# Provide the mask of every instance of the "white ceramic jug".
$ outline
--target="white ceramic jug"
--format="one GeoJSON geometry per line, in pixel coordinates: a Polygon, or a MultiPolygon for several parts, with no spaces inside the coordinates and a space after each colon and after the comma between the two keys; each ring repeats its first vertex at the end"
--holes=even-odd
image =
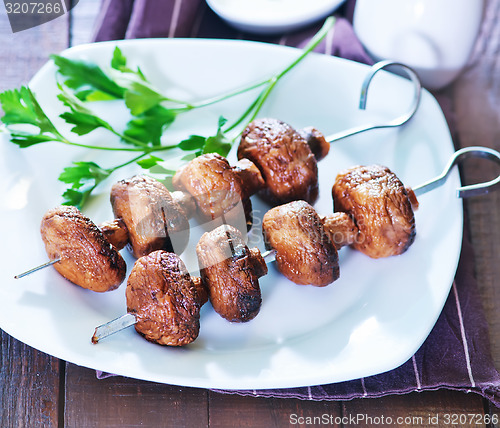
{"type": "Polygon", "coordinates": [[[483,14],[484,0],[357,0],[354,15],[354,30],[370,55],[376,60],[388,59],[402,62],[413,68],[419,75],[424,86],[429,89],[437,89],[445,86],[454,80],[469,60],[480,28],[483,14]]]}

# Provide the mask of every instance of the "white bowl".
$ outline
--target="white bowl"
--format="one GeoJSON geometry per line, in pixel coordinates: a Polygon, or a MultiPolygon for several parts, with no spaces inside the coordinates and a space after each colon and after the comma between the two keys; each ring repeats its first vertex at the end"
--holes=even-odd
{"type": "Polygon", "coordinates": [[[272,34],[285,33],[305,26],[328,16],[346,0],[206,0],[211,9],[230,25],[242,31],[261,34],[272,34]]]}

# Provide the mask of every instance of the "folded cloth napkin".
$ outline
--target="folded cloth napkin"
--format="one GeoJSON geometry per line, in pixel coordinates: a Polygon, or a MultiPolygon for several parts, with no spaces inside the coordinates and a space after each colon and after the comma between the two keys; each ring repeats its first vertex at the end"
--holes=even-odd
{"type": "Polygon", "coordinates": [[[316,400],[345,400],[354,398],[377,397],[393,394],[403,394],[415,391],[436,390],[441,388],[478,393],[489,400],[498,407],[500,403],[500,375],[495,369],[491,359],[488,337],[488,327],[485,320],[473,272],[473,252],[467,238],[464,238],[460,262],[452,288],[443,310],[434,328],[424,343],[411,359],[396,369],[382,374],[344,382],[325,385],[286,389],[231,391],[219,391],[263,397],[283,397],[316,400]]]}
{"type": "MultiPolygon", "coordinates": [[[[389,372],[360,379],[325,385],[285,389],[226,391],[219,392],[266,397],[286,397],[315,400],[343,400],[361,397],[374,397],[443,388],[478,393],[500,407],[500,375],[495,369],[491,359],[487,324],[485,320],[476,282],[473,273],[473,251],[465,234],[458,271],[445,306],[434,328],[425,342],[413,357],[401,366],[389,372]]],[[[233,30],[215,15],[206,5],[205,0],[176,0],[165,2],[154,0],[103,0],[95,41],[148,37],[199,37],[248,39],[301,47],[305,45],[320,27],[321,23],[293,33],[272,37],[254,36],[233,30]]],[[[372,59],[367,55],[352,29],[351,20],[354,2],[350,1],[338,12],[338,19],[333,32],[326,37],[316,50],[320,52],[370,64],[372,59]]],[[[452,118],[447,98],[439,98],[440,103],[448,118],[452,118]]],[[[105,373],[98,373],[98,377],[106,377],[105,373]]]]}

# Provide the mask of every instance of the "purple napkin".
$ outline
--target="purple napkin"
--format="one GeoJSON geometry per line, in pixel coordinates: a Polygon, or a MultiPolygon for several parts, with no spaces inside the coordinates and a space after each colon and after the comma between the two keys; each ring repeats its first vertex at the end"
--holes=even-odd
{"type": "MultiPolygon", "coordinates": [[[[487,324],[485,320],[473,271],[473,253],[465,232],[460,264],[451,291],[441,315],[426,341],[412,358],[396,369],[379,375],[333,384],[286,389],[227,391],[218,392],[265,397],[287,397],[314,400],[342,400],[365,397],[378,397],[391,394],[405,394],[413,391],[434,390],[442,388],[478,393],[500,407],[500,375],[495,369],[491,359],[487,324]]],[[[299,31],[272,37],[257,36],[236,31],[223,22],[209,9],[204,0],[174,0],[166,2],[154,0],[103,0],[95,41],[114,40],[126,38],[163,37],[238,38],[301,47],[305,45],[321,26],[321,22],[299,31]]],[[[337,13],[338,19],[333,31],[327,35],[316,51],[365,63],[372,63],[352,29],[351,22],[354,1],[349,1],[337,13]]],[[[439,101],[448,118],[452,117],[447,98],[439,97],[439,101]]],[[[98,373],[98,377],[106,377],[104,373],[98,373]]]]}
{"type": "Polygon", "coordinates": [[[392,394],[403,394],[415,391],[434,390],[442,388],[477,393],[488,399],[497,406],[500,406],[500,375],[495,369],[491,359],[488,336],[488,327],[484,317],[473,272],[473,252],[468,240],[464,238],[459,266],[452,289],[439,319],[425,342],[412,358],[398,368],[385,373],[355,380],[332,384],[299,388],[237,391],[216,391],[227,393],[265,397],[283,397],[316,400],[342,400],[367,397],[379,397],[392,394]]]}

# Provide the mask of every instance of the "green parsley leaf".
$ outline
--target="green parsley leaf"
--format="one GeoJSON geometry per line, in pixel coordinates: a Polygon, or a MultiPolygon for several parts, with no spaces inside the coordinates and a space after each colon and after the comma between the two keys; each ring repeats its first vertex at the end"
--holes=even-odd
{"type": "Polygon", "coordinates": [[[158,163],[163,161],[163,159],[152,155],[149,156],[151,157],[144,159],[142,159],[136,162],[141,168],[145,169],[149,169],[157,165],[158,165],[158,163]]]}
{"type": "Polygon", "coordinates": [[[161,180],[162,182],[167,188],[168,189],[172,190],[173,188],[173,174],[165,174],[161,180]]]}
{"type": "Polygon", "coordinates": [[[222,130],[222,128],[227,121],[224,117],[220,116],[218,123],[218,129],[216,135],[207,138],[204,146],[202,152],[203,154],[208,153],[217,153],[225,157],[229,152],[232,146],[231,142],[226,136],[222,130]]]}
{"type": "Polygon", "coordinates": [[[75,60],[56,55],[50,55],[58,69],[58,72],[67,78],[64,83],[70,88],[76,90],[88,89],[101,91],[110,95],[115,98],[123,98],[125,90],[104,73],[104,71],[97,65],[93,63],[81,60],[75,60]]]}
{"type": "Polygon", "coordinates": [[[63,102],[64,105],[70,108],[70,111],[62,114],[59,116],[68,123],[75,125],[71,130],[73,132],[79,135],[84,135],[96,129],[102,127],[112,131],[111,125],[97,116],[82,103],[78,98],[66,91],[64,89],[61,85],[58,86],[61,91],[58,95],[58,99],[63,102]]]}
{"type": "Polygon", "coordinates": [[[113,54],[111,62],[111,67],[117,70],[123,70],[124,67],[126,67],[127,61],[126,57],[122,54],[121,50],[116,46],[113,52],[113,54]]]}
{"type": "Polygon", "coordinates": [[[145,144],[151,144],[154,146],[160,146],[160,140],[164,131],[175,119],[176,115],[173,111],[158,105],[127,122],[127,127],[123,134],[127,136],[144,143],[145,144]]]}
{"type": "Polygon", "coordinates": [[[138,66],[137,71],[134,71],[127,66],[127,59],[117,45],[114,50],[113,55],[111,62],[111,67],[116,70],[120,71],[123,73],[129,73],[134,74],[144,81],[148,81],[138,66]]]}
{"type": "Polygon", "coordinates": [[[70,205],[79,208],[83,207],[90,194],[93,189],[89,191],[83,192],[69,188],[65,190],[62,195],[63,199],[62,205],[70,205]]]}
{"type": "Polygon", "coordinates": [[[79,100],[84,101],[90,102],[97,101],[107,101],[116,100],[116,98],[109,94],[98,90],[87,89],[75,92],[74,94],[79,100]]]}
{"type": "Polygon", "coordinates": [[[126,106],[128,107],[132,115],[139,116],[159,104],[166,99],[163,95],[159,93],[146,82],[130,80],[127,90],[124,96],[126,106]]]}
{"type": "Polygon", "coordinates": [[[203,154],[210,153],[217,153],[225,157],[227,156],[232,146],[230,140],[226,138],[223,134],[218,134],[212,137],[208,137],[205,145],[203,150],[203,154]]]}
{"type": "Polygon", "coordinates": [[[201,136],[197,135],[191,135],[186,139],[181,141],[178,145],[179,148],[183,150],[188,151],[199,150],[203,148],[206,142],[206,137],[201,136]]]}
{"type": "Polygon", "coordinates": [[[100,127],[106,127],[104,121],[97,117],[92,115],[71,111],[73,112],[65,112],[59,116],[67,122],[67,123],[75,125],[70,131],[79,135],[85,135],[96,129],[100,127]]]}
{"type": "Polygon", "coordinates": [[[25,148],[34,145],[47,142],[57,140],[53,136],[41,134],[37,135],[27,133],[10,131],[10,141],[17,145],[21,148],[25,148]]]}
{"type": "Polygon", "coordinates": [[[127,60],[118,47],[116,47],[113,53],[113,57],[111,61],[111,65],[112,69],[117,70],[122,73],[116,75],[116,79],[125,90],[124,97],[126,105],[134,116],[138,116],[157,105],[166,99],[163,95],[150,85],[142,72],[139,68],[135,72],[127,66],[127,60]]]}
{"type": "Polygon", "coordinates": [[[172,182],[173,176],[175,175],[176,171],[172,169],[168,162],[166,162],[162,159],[155,156],[150,156],[150,158],[141,160],[136,162],[138,164],[144,169],[148,169],[150,174],[157,177],[157,179],[163,183],[168,189],[173,189],[172,182]]]}
{"type": "Polygon", "coordinates": [[[100,182],[109,176],[110,171],[102,168],[97,164],[93,162],[80,161],[78,162],[73,162],[73,166],[64,168],[64,171],[60,174],[59,179],[61,181],[68,184],[72,184],[72,189],[79,189],[89,181],[100,182]]]}
{"type": "Polygon", "coordinates": [[[111,174],[112,170],[103,169],[100,166],[93,162],[73,162],[73,166],[64,168],[63,172],[59,175],[59,180],[67,184],[72,185],[63,194],[64,200],[63,204],[69,205],[73,205],[80,208],[86,202],[92,191],[96,188],[99,183],[103,181],[111,174]]]}
{"type": "Polygon", "coordinates": [[[222,129],[227,121],[224,117],[220,116],[218,122],[218,126],[216,135],[207,137],[205,137],[198,135],[191,135],[186,139],[180,142],[177,147],[185,151],[192,151],[181,159],[185,160],[190,160],[197,156],[207,153],[218,153],[223,156],[227,156],[232,146],[232,142],[227,138],[222,129]]]}
{"type": "Polygon", "coordinates": [[[192,152],[187,154],[180,159],[183,161],[184,161],[188,162],[194,159],[200,155],[201,155],[201,151],[195,151],[197,152],[192,152]]]}
{"type": "Polygon", "coordinates": [[[220,131],[223,126],[227,123],[227,119],[222,116],[219,116],[218,123],[218,130],[220,131]]]}
{"type": "Polygon", "coordinates": [[[0,103],[5,114],[2,118],[2,122],[6,125],[15,125],[24,124],[33,125],[38,128],[40,133],[52,133],[57,134],[57,130],[45,114],[34,95],[28,87],[23,86],[18,90],[8,90],[0,94],[0,103]]]}

